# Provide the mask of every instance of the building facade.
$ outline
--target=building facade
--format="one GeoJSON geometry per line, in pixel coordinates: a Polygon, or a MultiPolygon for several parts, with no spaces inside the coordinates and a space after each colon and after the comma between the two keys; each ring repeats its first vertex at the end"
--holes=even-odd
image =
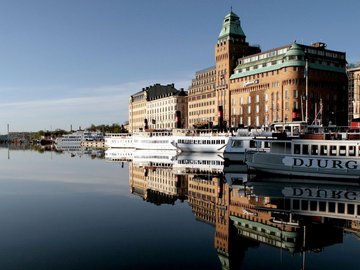
{"type": "Polygon", "coordinates": [[[155,84],[156,85],[144,88],[139,92],[130,97],[129,108],[129,131],[132,132],[139,130],[152,129],[158,129],[187,128],[187,113],[188,115],[187,93],[183,89],[179,90],[175,89],[174,84],[165,85],[155,84]]]}
{"type": "Polygon", "coordinates": [[[258,46],[250,46],[242,29],[239,17],[231,11],[225,18],[215,48],[215,66],[207,69],[196,72],[195,76],[189,89],[188,103],[189,107],[189,127],[200,125],[212,124],[221,126],[236,127],[240,125],[249,126],[263,126],[278,121],[305,121],[311,124],[312,122],[327,124],[348,125],[348,109],[353,103],[349,104],[348,81],[346,75],[346,53],[327,49],[326,44],[319,42],[309,45],[295,43],[262,52],[258,46]]]}
{"type": "Polygon", "coordinates": [[[236,67],[238,58],[255,53],[260,52],[259,46],[250,46],[242,29],[239,18],[235,13],[231,12],[224,18],[223,23],[215,48],[215,66],[207,69],[196,72],[196,74],[189,89],[189,126],[200,125],[204,124],[213,125],[211,124],[222,126],[229,122],[230,116],[230,103],[229,80],[234,68],[236,67]]]}
{"type": "Polygon", "coordinates": [[[295,43],[239,59],[239,63],[230,79],[231,109],[231,126],[257,126],[268,125],[273,122],[304,121],[309,123],[347,125],[347,111],[348,105],[346,62],[346,53],[327,50],[325,43],[315,43],[310,46],[302,45],[295,43]]]}
{"type": "Polygon", "coordinates": [[[349,92],[349,122],[353,119],[360,118],[360,64],[357,65],[352,67],[348,69],[348,74],[349,82],[348,86],[349,92]]]}

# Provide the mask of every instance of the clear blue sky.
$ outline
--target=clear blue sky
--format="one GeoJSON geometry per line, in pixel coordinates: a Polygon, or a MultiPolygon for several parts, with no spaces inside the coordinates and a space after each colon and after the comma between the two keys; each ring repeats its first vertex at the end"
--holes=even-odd
{"type": "Polygon", "coordinates": [[[285,0],[256,0],[252,1],[238,0],[64,0],[0,0],[0,134],[6,133],[6,126],[10,123],[10,131],[24,131],[53,130],[57,128],[70,129],[70,125],[84,128],[94,124],[122,123],[128,119],[127,105],[129,96],[147,86],[157,83],[175,83],[175,87],[187,89],[196,71],[214,65],[214,48],[224,16],[232,9],[241,19],[242,27],[250,44],[259,44],[264,51],[296,41],[307,45],[318,40],[327,43],[328,49],[347,52],[348,63],[360,62],[360,0],[339,1],[311,0],[293,1],[285,0]]]}

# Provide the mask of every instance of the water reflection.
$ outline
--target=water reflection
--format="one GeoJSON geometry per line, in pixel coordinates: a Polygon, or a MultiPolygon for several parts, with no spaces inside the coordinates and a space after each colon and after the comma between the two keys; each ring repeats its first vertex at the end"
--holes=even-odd
{"type": "MultiPolygon", "coordinates": [[[[105,156],[106,160],[116,162],[129,162],[129,180],[130,192],[148,202],[156,205],[173,204],[178,200],[187,201],[196,219],[215,227],[214,245],[223,269],[233,269],[244,263],[248,249],[264,244],[290,255],[300,255],[291,259],[289,268],[305,269],[307,265],[306,258],[310,254],[318,254],[324,251],[327,247],[343,243],[345,235],[352,235],[356,238],[360,239],[360,188],[359,183],[337,181],[324,181],[320,182],[314,179],[257,178],[248,175],[244,167],[226,162],[222,156],[215,154],[178,154],[174,152],[158,151],[138,151],[122,149],[118,151],[111,149],[106,151],[105,156]]],[[[253,262],[254,266],[262,262],[253,262]]]]}

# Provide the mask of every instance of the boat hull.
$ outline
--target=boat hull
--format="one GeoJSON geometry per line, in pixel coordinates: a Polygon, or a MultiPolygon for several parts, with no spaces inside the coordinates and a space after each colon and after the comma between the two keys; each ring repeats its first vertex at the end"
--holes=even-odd
{"type": "Polygon", "coordinates": [[[257,152],[251,154],[248,158],[247,163],[249,167],[259,172],[291,176],[333,178],[360,179],[360,160],[356,158],[352,159],[351,158],[329,157],[310,156],[306,157],[297,155],[257,152]]]}

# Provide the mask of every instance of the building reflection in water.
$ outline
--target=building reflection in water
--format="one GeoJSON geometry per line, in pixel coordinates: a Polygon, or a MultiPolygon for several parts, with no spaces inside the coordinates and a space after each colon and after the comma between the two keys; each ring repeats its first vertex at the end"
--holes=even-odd
{"type": "Polygon", "coordinates": [[[231,265],[240,265],[248,248],[258,246],[262,243],[288,252],[292,254],[299,253],[303,255],[309,252],[321,252],[324,248],[338,243],[342,243],[345,232],[353,234],[360,238],[360,188],[358,184],[350,183],[323,182],[286,179],[255,178],[248,175],[243,167],[226,163],[222,157],[216,154],[181,154],[166,152],[133,151],[129,159],[129,153],[114,153],[112,149],[112,153],[105,153],[105,158],[109,160],[118,161],[124,160],[129,161],[129,181],[131,193],[141,196],[145,200],[157,205],[166,204],[174,204],[176,200],[182,201],[187,200],[197,220],[213,225],[215,229],[215,236],[214,243],[223,269],[231,269],[231,265]]]}

